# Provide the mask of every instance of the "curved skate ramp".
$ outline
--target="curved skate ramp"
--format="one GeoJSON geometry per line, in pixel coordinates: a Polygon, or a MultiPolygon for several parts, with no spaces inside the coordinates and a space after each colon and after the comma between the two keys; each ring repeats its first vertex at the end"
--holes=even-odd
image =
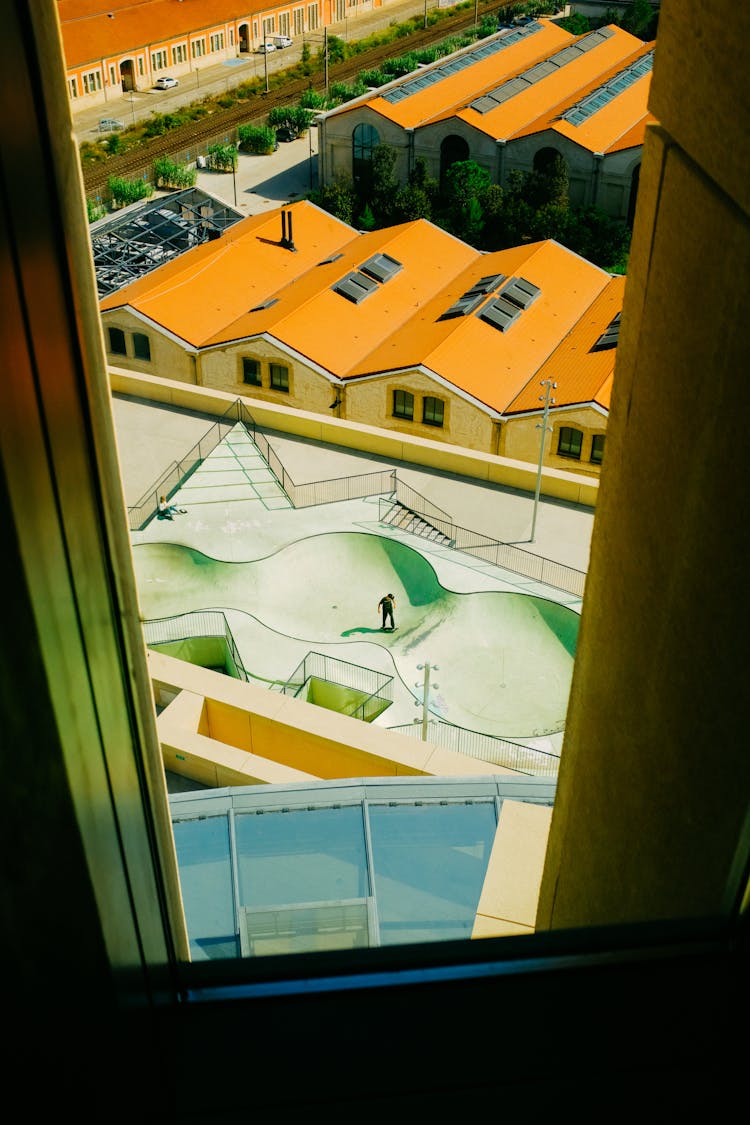
{"type": "MultiPolygon", "coordinates": [[[[248,613],[277,635],[301,641],[304,650],[336,645],[335,655],[347,660],[346,646],[356,641],[359,652],[363,642],[388,649],[398,675],[411,695],[422,698],[415,684],[423,677],[417,666],[426,661],[439,668],[430,697],[430,712],[448,722],[497,737],[518,738],[554,733],[564,727],[579,621],[576,612],[547,599],[506,591],[457,592],[442,586],[429,560],[408,545],[370,533],[344,532],[319,535],[299,540],[262,559],[238,563],[215,560],[196,550],[175,544],[142,544],[134,548],[135,570],[142,612],[146,619],[168,617],[192,610],[223,609],[248,613]],[[396,594],[396,632],[381,632],[378,601],[388,590],[396,594]]],[[[263,654],[247,655],[248,666],[257,669],[263,654]]]]}

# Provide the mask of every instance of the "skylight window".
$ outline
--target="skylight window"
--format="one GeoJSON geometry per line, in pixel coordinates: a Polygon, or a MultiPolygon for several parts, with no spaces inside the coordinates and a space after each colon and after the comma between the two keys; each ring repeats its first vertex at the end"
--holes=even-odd
{"type": "Polygon", "coordinates": [[[520,309],[526,309],[534,302],[541,292],[540,288],[526,279],[519,277],[514,277],[508,283],[502,291],[501,297],[511,302],[520,309]]]}
{"type": "Polygon", "coordinates": [[[278,298],[273,297],[269,299],[262,303],[250,308],[249,312],[260,311],[269,308],[278,303],[278,298]]]}
{"type": "Polygon", "coordinates": [[[347,275],[333,286],[333,290],[357,305],[378,288],[377,282],[361,272],[357,271],[347,275]]]}
{"type": "Polygon", "coordinates": [[[573,125],[578,125],[597,112],[635,82],[646,75],[653,68],[653,50],[648,53],[616,75],[606,83],[582,99],[563,114],[562,119],[573,125]]]}
{"type": "Polygon", "coordinates": [[[484,41],[476,49],[468,50],[462,55],[443,64],[435,66],[426,72],[422,73],[416,78],[408,79],[381,95],[383,99],[391,103],[396,103],[487,57],[503,50],[540,30],[543,26],[535,20],[530,23],[488,42],[484,41]]]}
{"type": "Polygon", "coordinates": [[[484,276],[468,290],[444,313],[437,319],[444,320],[465,316],[472,312],[482,304],[488,294],[495,290],[505,280],[506,274],[484,276]]]}
{"type": "Polygon", "coordinates": [[[360,268],[362,272],[373,278],[381,284],[388,280],[403,268],[401,263],[387,254],[381,253],[377,253],[363,263],[360,268]]]}
{"type": "Polygon", "coordinates": [[[593,351],[606,350],[617,346],[619,339],[619,333],[621,313],[618,313],[612,320],[603,334],[598,339],[591,349],[593,351]]]}
{"type": "Polygon", "coordinates": [[[488,303],[477,315],[483,320],[487,322],[500,331],[505,332],[521,314],[521,309],[501,296],[495,300],[488,303]]]}

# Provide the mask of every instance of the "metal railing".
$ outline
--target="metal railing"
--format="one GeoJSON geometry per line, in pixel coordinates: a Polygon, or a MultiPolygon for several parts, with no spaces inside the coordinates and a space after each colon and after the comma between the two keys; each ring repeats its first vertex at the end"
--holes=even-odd
{"type": "Polygon", "coordinates": [[[451,542],[442,544],[490,563],[578,596],[583,596],[586,573],[487,536],[482,533],[459,527],[440,509],[396,477],[396,490],[392,499],[381,499],[379,506],[379,519],[384,522],[397,503],[420,516],[451,542]]]}
{"type": "MultiPolygon", "coordinates": [[[[559,758],[555,755],[517,743],[453,725],[442,720],[429,720],[427,726],[427,740],[444,749],[529,775],[547,777],[556,777],[559,769],[559,758]]],[[[415,739],[423,737],[420,722],[387,728],[415,739]]]]}
{"type": "Polygon", "coordinates": [[[128,509],[130,530],[142,530],[156,513],[159,495],[171,496],[238,422],[242,423],[292,505],[297,508],[387,494],[391,499],[380,499],[379,518],[382,523],[396,501],[423,518],[451,541],[451,547],[495,565],[581,597],[584,591],[586,573],[454,524],[449,515],[397,477],[396,469],[381,470],[355,476],[342,477],[296,485],[265,435],[259,431],[252,416],[242,400],[237,399],[182,461],[174,463],[137,503],[128,509]]]}
{"type": "Polygon", "coordinates": [[[148,620],[143,622],[144,638],[147,646],[154,646],[178,642],[196,638],[217,638],[226,642],[227,648],[237,673],[237,678],[247,681],[249,679],[224,613],[220,611],[192,611],[178,616],[148,620]]]}
{"type": "Polygon", "coordinates": [[[280,690],[282,694],[298,697],[313,678],[357,692],[367,697],[359,702],[350,701],[349,705],[335,708],[338,712],[369,723],[393,702],[393,676],[315,652],[309,652],[280,690]]]}

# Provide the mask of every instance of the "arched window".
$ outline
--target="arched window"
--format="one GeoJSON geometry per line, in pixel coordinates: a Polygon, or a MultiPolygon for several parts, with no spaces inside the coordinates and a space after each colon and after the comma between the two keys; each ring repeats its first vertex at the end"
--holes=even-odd
{"type": "Polygon", "coordinates": [[[562,161],[563,157],[557,149],[547,146],[538,150],[534,156],[533,163],[534,171],[544,174],[549,173],[556,165],[558,161],[562,161]]]}
{"type": "Polygon", "coordinates": [[[557,453],[560,456],[568,457],[580,460],[582,447],[582,439],[583,435],[581,431],[570,427],[560,427],[557,453]]]}
{"type": "Polygon", "coordinates": [[[457,135],[451,135],[442,140],[440,152],[440,185],[443,186],[446,173],[454,163],[468,160],[470,156],[470,151],[468,143],[464,138],[457,135]]]}
{"type": "Polygon", "coordinates": [[[374,148],[380,143],[379,134],[373,126],[364,122],[355,127],[352,136],[352,175],[355,184],[360,191],[367,188],[371,182],[372,176],[372,160],[374,148]]]}

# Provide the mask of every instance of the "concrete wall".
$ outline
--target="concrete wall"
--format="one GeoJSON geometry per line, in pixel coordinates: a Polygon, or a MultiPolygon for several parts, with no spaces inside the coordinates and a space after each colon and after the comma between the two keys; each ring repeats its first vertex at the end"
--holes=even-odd
{"type": "MultiPolygon", "coordinates": [[[[172,405],[178,408],[221,416],[241,397],[258,427],[305,437],[311,440],[353,449],[392,460],[403,461],[533,493],[536,487],[537,466],[530,463],[492,455],[383,429],[369,425],[331,418],[255,399],[151,376],[146,376],[121,368],[109,367],[110,389],[114,392],[172,405]]],[[[541,480],[541,495],[591,507],[596,505],[599,480],[568,471],[544,468],[541,480]]]]}
{"type": "MultiPolygon", "coordinates": [[[[605,435],[607,422],[605,414],[591,407],[581,407],[576,409],[568,409],[551,412],[548,419],[548,431],[545,437],[544,465],[562,470],[599,478],[602,466],[591,461],[592,441],[594,436],[605,435]],[[557,454],[561,427],[570,427],[580,430],[583,436],[581,458],[578,460],[557,454]]],[[[540,430],[541,419],[538,415],[515,418],[512,423],[502,427],[500,451],[502,455],[523,461],[532,461],[539,456],[540,430]]]]}
{"type": "Polygon", "coordinates": [[[748,271],[750,264],[750,170],[746,107],[750,64],[750,11],[727,0],[696,10],[687,0],[662,4],[650,107],[661,124],[647,134],[600,492],[537,925],[552,929],[668,919],[734,917],[746,888],[747,824],[750,760],[747,751],[747,663],[743,645],[750,632],[746,577],[750,538],[747,514],[747,423],[737,376],[748,369],[748,271]]]}

